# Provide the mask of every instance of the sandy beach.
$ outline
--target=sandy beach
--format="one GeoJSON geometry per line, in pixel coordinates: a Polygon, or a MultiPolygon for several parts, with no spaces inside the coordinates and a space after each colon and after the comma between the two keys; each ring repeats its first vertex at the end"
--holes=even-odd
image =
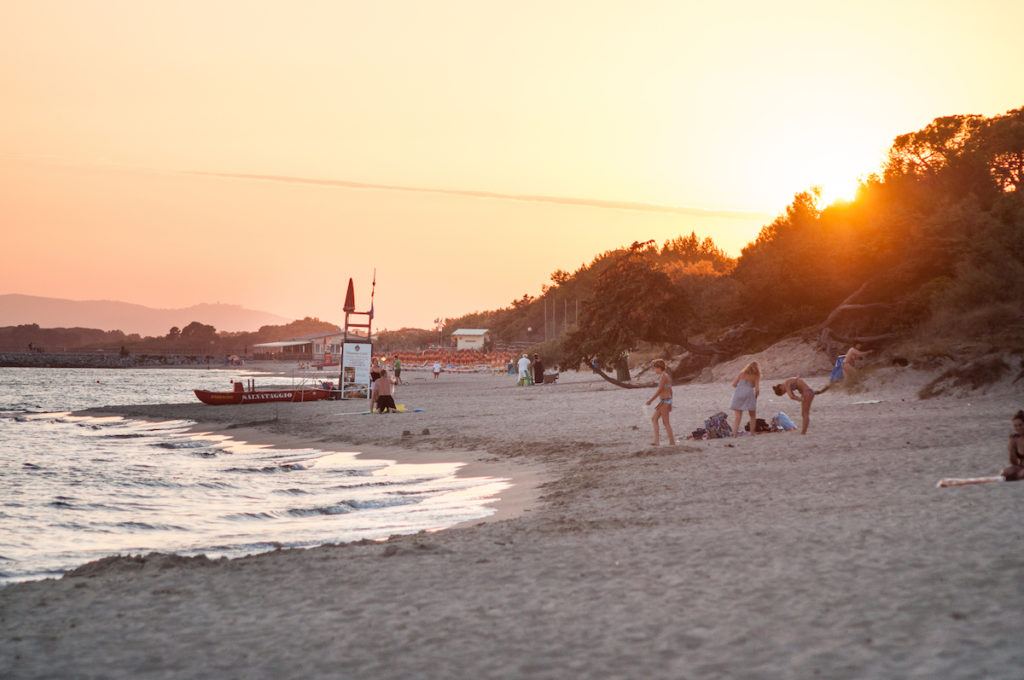
{"type": "MultiPolygon", "coordinates": [[[[653,449],[641,406],[649,391],[618,389],[588,374],[565,374],[558,385],[518,388],[505,376],[407,374],[396,400],[425,412],[384,416],[338,415],[364,408],[355,402],[211,407],[195,404],[103,408],[131,417],[196,419],[202,431],[230,433],[245,440],[361,451],[406,462],[464,460],[466,473],[508,476],[515,482],[490,522],[374,542],[280,551],[228,561],[155,556],[107,560],[86,565],[60,579],[16,584],[0,589],[0,676],[12,678],[514,678],[1020,678],[1024,655],[1017,624],[1024,606],[1024,553],[1020,549],[1024,483],[937,490],[938,478],[996,474],[1003,465],[1010,415],[1024,404],[1021,384],[1001,383],[985,391],[919,401],[916,391],[934,375],[895,367],[875,372],[858,391],[833,390],[816,399],[809,435],[782,434],[693,442],[653,449]]],[[[677,387],[673,423],[683,436],[730,403],[728,366],[704,384],[677,387]]],[[[800,407],[763,389],[758,410],[769,417],[781,408],[796,419],[800,407]]]]}

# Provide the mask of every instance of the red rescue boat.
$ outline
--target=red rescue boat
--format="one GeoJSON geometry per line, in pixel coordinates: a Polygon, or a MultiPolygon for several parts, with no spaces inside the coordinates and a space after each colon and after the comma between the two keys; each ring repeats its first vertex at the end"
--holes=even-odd
{"type": "Polygon", "coordinates": [[[333,397],[330,389],[302,386],[291,388],[265,389],[259,390],[255,389],[245,390],[242,382],[235,382],[233,392],[217,392],[196,389],[194,392],[198,399],[207,405],[245,404],[271,402],[301,402],[325,400],[333,397]]]}

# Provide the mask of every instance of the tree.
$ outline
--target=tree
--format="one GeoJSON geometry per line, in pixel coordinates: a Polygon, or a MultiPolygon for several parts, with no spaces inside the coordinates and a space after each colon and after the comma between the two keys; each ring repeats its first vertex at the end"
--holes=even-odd
{"type": "Polygon", "coordinates": [[[176,326],[172,326],[169,330],[166,336],[168,340],[173,342],[178,340],[181,335],[181,330],[176,326]]]}
{"type": "Polygon", "coordinates": [[[650,243],[635,243],[600,275],[595,285],[592,298],[584,304],[579,325],[565,340],[563,364],[576,365],[596,359],[602,365],[621,363],[627,353],[641,342],[662,343],[678,343],[685,339],[687,322],[691,317],[690,305],[680,289],[672,283],[667,274],[653,266],[649,259],[650,243]]]}

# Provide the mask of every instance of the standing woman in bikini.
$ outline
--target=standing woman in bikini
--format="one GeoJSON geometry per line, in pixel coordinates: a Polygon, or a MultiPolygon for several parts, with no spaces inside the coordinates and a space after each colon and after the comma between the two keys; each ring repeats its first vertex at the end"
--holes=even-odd
{"type": "Polygon", "coordinates": [[[654,432],[653,446],[660,446],[659,418],[664,425],[670,446],[676,444],[670,422],[670,413],[672,409],[673,395],[672,385],[665,361],[658,359],[653,362],[653,367],[658,377],[658,382],[656,392],[645,404],[650,405],[655,399],[659,400],[652,417],[652,421],[654,432]]]}
{"type": "Polygon", "coordinates": [[[785,395],[796,401],[801,402],[802,424],[801,434],[806,435],[810,420],[810,410],[815,394],[814,390],[800,377],[792,377],[785,380],[783,383],[774,385],[773,390],[777,396],[781,396],[785,395]]]}

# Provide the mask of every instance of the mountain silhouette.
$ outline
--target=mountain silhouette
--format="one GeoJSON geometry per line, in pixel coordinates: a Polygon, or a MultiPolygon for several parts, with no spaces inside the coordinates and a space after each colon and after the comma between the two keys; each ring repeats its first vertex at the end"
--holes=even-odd
{"type": "Polygon", "coordinates": [[[224,331],[255,331],[261,326],[287,323],[289,319],[266,312],[248,309],[238,305],[205,303],[177,309],[160,309],[125,302],[105,300],[72,300],[16,294],[1,294],[0,299],[0,327],[34,323],[44,328],[61,327],[79,327],[121,331],[149,336],[163,336],[173,326],[182,327],[193,321],[198,321],[224,331]]]}

